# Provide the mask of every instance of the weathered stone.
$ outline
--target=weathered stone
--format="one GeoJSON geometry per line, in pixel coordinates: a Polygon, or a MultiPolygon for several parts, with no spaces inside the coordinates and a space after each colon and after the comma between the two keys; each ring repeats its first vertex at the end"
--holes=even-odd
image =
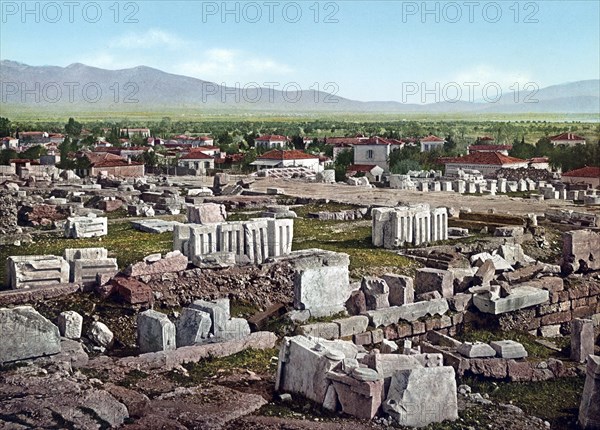
{"type": "Polygon", "coordinates": [[[446,270],[427,268],[417,269],[415,280],[415,293],[418,294],[426,293],[432,291],[437,291],[444,297],[452,297],[454,293],[453,280],[452,274],[446,270]]]}
{"type": "Polygon", "coordinates": [[[340,326],[334,322],[329,323],[327,322],[317,323],[304,325],[299,328],[299,332],[304,335],[309,336],[317,337],[330,340],[337,339],[340,337],[340,326]]]}
{"type": "Polygon", "coordinates": [[[213,301],[197,300],[193,302],[190,308],[196,309],[205,312],[209,314],[212,322],[210,330],[210,333],[215,336],[219,336],[221,332],[225,331],[227,328],[227,322],[230,318],[230,304],[229,299],[218,299],[213,301]]]}
{"type": "Polygon", "coordinates": [[[216,335],[216,339],[220,341],[224,341],[237,340],[242,339],[250,335],[251,331],[248,323],[246,319],[240,318],[233,318],[225,322],[225,329],[216,335]]]}
{"type": "Polygon", "coordinates": [[[65,225],[64,234],[66,238],[87,238],[104,236],[108,234],[108,225],[106,217],[98,217],[94,216],[78,217],[69,217],[65,225]]]}
{"type": "Polygon", "coordinates": [[[154,256],[149,256],[143,261],[130,265],[124,272],[127,276],[136,277],[158,274],[178,272],[186,270],[188,265],[188,258],[178,251],[168,252],[161,260],[160,255],[158,259],[154,258],[147,259],[154,256]]]}
{"type": "Polygon", "coordinates": [[[388,299],[391,306],[400,306],[404,304],[414,303],[414,290],[413,279],[407,276],[392,274],[384,274],[381,278],[387,282],[389,293],[388,299]]]}
{"type": "Polygon", "coordinates": [[[563,272],[567,273],[578,272],[586,272],[590,270],[600,270],[600,233],[589,230],[577,230],[563,233],[563,255],[561,265],[563,272]]]}
{"type": "Polygon", "coordinates": [[[0,363],[3,363],[56,354],[60,352],[60,338],[59,329],[30,306],[20,306],[11,309],[5,308],[0,308],[0,337],[1,341],[0,352],[0,363]]]}
{"type": "Polygon", "coordinates": [[[187,207],[187,217],[189,223],[202,224],[220,223],[226,221],[227,217],[227,213],[224,205],[213,203],[203,203],[195,206],[189,205],[187,207]]]}
{"type": "Polygon", "coordinates": [[[388,298],[389,294],[389,288],[385,280],[374,277],[362,277],[361,289],[365,295],[367,310],[373,310],[390,307],[388,298]]]}
{"type": "Polygon", "coordinates": [[[401,320],[405,320],[411,322],[427,315],[433,315],[437,314],[442,315],[449,310],[447,299],[441,299],[418,302],[401,306],[397,306],[373,311],[367,311],[366,314],[370,319],[370,323],[373,327],[386,326],[390,324],[396,323],[401,320]]]}
{"type": "Polygon", "coordinates": [[[175,326],[165,314],[152,310],[148,310],[138,314],[137,322],[137,340],[139,349],[142,353],[172,350],[176,348],[176,333],[175,326]]]}
{"type": "Polygon", "coordinates": [[[474,276],[474,285],[488,286],[494,278],[495,274],[495,267],[492,260],[488,259],[481,265],[477,271],[474,276]]]}
{"type": "Polygon", "coordinates": [[[103,388],[120,402],[124,404],[127,408],[128,413],[130,417],[135,417],[139,418],[145,415],[150,405],[150,399],[145,395],[119,385],[108,383],[103,386],[103,388]]]}
{"type": "Polygon", "coordinates": [[[594,355],[594,349],[595,337],[593,320],[589,319],[574,319],[571,323],[571,360],[582,363],[585,362],[589,355],[594,355]]]}
{"type": "Polygon", "coordinates": [[[501,341],[493,341],[489,344],[494,350],[498,356],[498,357],[506,359],[519,359],[524,358],[528,356],[527,352],[521,343],[511,340],[503,340],[501,341]]]}
{"type": "Polygon", "coordinates": [[[363,313],[367,311],[366,303],[366,299],[364,293],[360,290],[352,291],[352,292],[350,297],[346,303],[346,308],[349,314],[354,315],[363,313]]]}
{"type": "Polygon", "coordinates": [[[382,354],[391,354],[397,352],[399,349],[398,345],[393,341],[392,341],[385,339],[381,342],[381,345],[379,349],[382,354]]]}
{"type": "Polygon", "coordinates": [[[63,258],[51,255],[39,255],[37,256],[11,256],[7,258],[6,263],[5,284],[14,289],[18,289],[57,284],[69,283],[69,265],[63,258]]]}
{"type": "Polygon", "coordinates": [[[464,342],[459,346],[458,351],[460,354],[468,358],[480,358],[493,357],[496,355],[496,351],[489,345],[485,343],[479,342],[472,343],[470,342],[464,342]]]}
{"type": "Polygon", "coordinates": [[[524,361],[507,360],[507,372],[509,379],[513,382],[527,382],[532,381],[534,372],[534,370],[528,361],[524,361]]]}
{"type": "Polygon", "coordinates": [[[363,374],[367,369],[355,368],[351,376],[336,372],[328,372],[328,378],[332,381],[332,385],[335,390],[337,399],[341,407],[342,412],[360,419],[372,419],[377,413],[381,404],[383,387],[383,380],[376,374],[371,376],[377,379],[371,380],[365,380],[363,374]]]}
{"type": "Polygon", "coordinates": [[[463,312],[468,309],[471,304],[472,306],[473,299],[473,295],[466,293],[459,293],[448,299],[449,305],[451,310],[458,312],[463,312]]]}
{"type": "Polygon", "coordinates": [[[58,326],[61,336],[70,339],[79,339],[82,333],[83,317],[75,311],[64,311],[59,314],[58,319],[58,326]]]}
{"type": "Polygon", "coordinates": [[[499,298],[491,299],[487,293],[474,294],[473,303],[481,312],[493,314],[500,314],[536,305],[549,301],[549,295],[548,291],[525,286],[521,287],[513,288],[510,295],[505,298],[499,298]]]}
{"type": "Polygon", "coordinates": [[[104,323],[98,321],[94,321],[91,325],[87,333],[88,338],[93,342],[98,345],[104,348],[107,348],[111,346],[113,342],[114,336],[112,332],[104,323]]]}
{"type": "Polygon", "coordinates": [[[200,344],[208,339],[212,323],[210,314],[194,308],[184,308],[176,323],[176,343],[178,347],[200,344]]]}
{"type": "Polygon", "coordinates": [[[383,410],[402,426],[423,427],[435,422],[447,420],[453,421],[458,419],[457,394],[454,368],[450,367],[435,367],[427,368],[417,368],[397,371],[392,378],[387,397],[383,405],[383,410]]]}
{"type": "Polygon", "coordinates": [[[520,264],[521,266],[525,266],[534,263],[536,260],[530,257],[525,254],[520,244],[513,245],[501,245],[498,250],[499,255],[503,257],[510,265],[520,264]]]}
{"type": "Polygon", "coordinates": [[[507,377],[507,360],[498,358],[487,358],[483,359],[470,359],[470,371],[475,375],[481,375],[485,377],[498,379],[502,379],[507,377]]]}
{"type": "Polygon", "coordinates": [[[364,332],[367,328],[369,323],[368,317],[363,315],[357,315],[346,318],[333,320],[339,327],[339,336],[342,337],[351,336],[355,334],[364,332]]]}
{"type": "Polygon", "coordinates": [[[561,336],[561,326],[560,324],[557,324],[553,325],[549,325],[540,327],[539,330],[540,336],[545,337],[557,337],[561,336]]]}
{"type": "Polygon", "coordinates": [[[583,430],[596,430],[600,429],[600,356],[591,355],[588,359],[586,369],[586,379],[580,405],[578,418],[579,424],[583,430]]]}
{"type": "Polygon", "coordinates": [[[167,221],[160,219],[149,219],[147,220],[137,220],[131,222],[133,228],[143,232],[155,234],[159,234],[169,232],[173,232],[176,226],[184,225],[180,223],[175,221],[167,221]]]}

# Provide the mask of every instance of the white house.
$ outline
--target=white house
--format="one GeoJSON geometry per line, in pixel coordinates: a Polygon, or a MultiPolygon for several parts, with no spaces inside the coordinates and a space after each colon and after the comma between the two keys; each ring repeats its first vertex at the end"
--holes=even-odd
{"type": "Polygon", "coordinates": [[[267,152],[258,157],[251,165],[256,166],[257,170],[288,167],[303,167],[318,172],[324,169],[323,168],[319,156],[305,153],[305,152],[298,150],[280,150],[276,149],[267,152]]]}
{"type": "Polygon", "coordinates": [[[389,171],[389,156],[393,151],[401,148],[404,144],[403,142],[393,139],[386,139],[376,136],[366,140],[354,143],[354,165],[380,166],[385,171],[389,171]]]}
{"type": "Polygon", "coordinates": [[[19,139],[7,136],[7,137],[2,138],[1,143],[1,147],[0,149],[16,149],[19,145],[19,139]]]}
{"type": "Polygon", "coordinates": [[[447,142],[443,139],[433,135],[431,135],[420,139],[421,152],[427,152],[435,150],[439,150],[443,149],[444,145],[447,142]]]}
{"type": "Polygon", "coordinates": [[[282,149],[286,148],[288,140],[286,136],[276,135],[264,135],[255,139],[255,148],[259,149],[282,149]]]}
{"type": "Polygon", "coordinates": [[[472,145],[468,146],[468,153],[470,154],[476,152],[498,152],[504,155],[508,156],[509,151],[512,150],[512,145],[506,145],[484,144],[480,144],[476,145],[472,145]]]}
{"type": "Polygon", "coordinates": [[[214,169],[215,165],[215,161],[212,156],[208,155],[201,151],[194,150],[181,157],[178,161],[178,167],[184,167],[196,171],[196,174],[206,174],[209,169],[214,169]]]}
{"type": "Polygon", "coordinates": [[[458,176],[458,170],[476,170],[485,176],[491,175],[501,168],[527,168],[529,164],[527,160],[506,156],[498,152],[476,152],[462,157],[439,159],[445,166],[445,176],[458,176]]]}
{"type": "Polygon", "coordinates": [[[563,145],[574,146],[579,144],[583,145],[587,144],[585,138],[569,132],[563,133],[559,135],[550,137],[550,142],[555,146],[559,145],[563,145]]]}

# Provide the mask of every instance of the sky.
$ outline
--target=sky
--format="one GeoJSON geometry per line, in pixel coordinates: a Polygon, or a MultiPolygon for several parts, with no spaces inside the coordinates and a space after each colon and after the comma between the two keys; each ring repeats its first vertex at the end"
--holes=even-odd
{"type": "Polygon", "coordinates": [[[195,77],[233,87],[257,84],[278,88],[318,89],[356,100],[425,103],[457,98],[479,100],[487,90],[492,96],[498,85],[505,93],[526,85],[533,88],[600,77],[600,1],[458,1],[454,2],[390,1],[246,1],[242,2],[170,1],[86,1],[26,2],[1,0],[0,59],[18,61],[26,64],[66,66],[75,62],[110,69],[121,69],[144,65],[172,73],[195,77]]]}

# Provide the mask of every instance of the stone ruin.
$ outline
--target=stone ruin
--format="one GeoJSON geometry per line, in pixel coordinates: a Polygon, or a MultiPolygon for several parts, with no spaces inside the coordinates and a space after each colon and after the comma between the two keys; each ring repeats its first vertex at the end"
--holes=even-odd
{"type": "Polygon", "coordinates": [[[341,340],[329,341],[316,337],[297,336],[285,338],[280,350],[275,389],[281,392],[300,394],[332,411],[340,411],[360,419],[373,419],[381,410],[399,424],[414,427],[421,427],[436,422],[458,419],[457,394],[454,368],[443,365],[442,355],[438,354],[421,354],[416,351],[410,355],[394,354],[382,354],[377,350],[367,353],[365,349],[350,342],[341,340]]]}
{"type": "Polygon", "coordinates": [[[403,246],[405,243],[415,245],[448,239],[448,214],[446,208],[431,209],[427,203],[393,208],[373,208],[372,213],[372,242],[374,246],[390,249],[403,246]]]}
{"type": "Polygon", "coordinates": [[[12,256],[8,257],[6,263],[6,276],[5,285],[12,289],[18,289],[47,286],[57,284],[66,284],[70,282],[80,284],[84,287],[95,284],[98,275],[114,276],[118,271],[117,259],[108,257],[108,251],[104,248],[80,248],[78,249],[65,249],[62,257],[50,255],[12,256]]]}
{"type": "Polygon", "coordinates": [[[173,249],[182,252],[195,265],[202,268],[206,265],[223,263],[230,264],[261,264],[270,258],[290,254],[293,237],[293,219],[263,218],[258,218],[245,221],[215,223],[203,225],[189,224],[174,226],[174,242],[173,249]]]}
{"type": "Polygon", "coordinates": [[[574,272],[583,273],[594,270],[600,270],[600,233],[589,230],[575,230],[563,234],[563,257],[561,265],[564,274],[569,274],[574,272]]]}
{"type": "Polygon", "coordinates": [[[580,405],[578,418],[579,424],[582,430],[596,430],[600,428],[600,356],[590,355],[587,361],[586,372],[586,378],[582,398],[580,405]]]}
{"type": "Polygon", "coordinates": [[[97,217],[95,214],[91,213],[87,216],[81,217],[71,217],[67,218],[67,222],[65,224],[64,234],[66,238],[73,238],[77,239],[104,236],[108,234],[108,219],[105,217],[97,217]]]}

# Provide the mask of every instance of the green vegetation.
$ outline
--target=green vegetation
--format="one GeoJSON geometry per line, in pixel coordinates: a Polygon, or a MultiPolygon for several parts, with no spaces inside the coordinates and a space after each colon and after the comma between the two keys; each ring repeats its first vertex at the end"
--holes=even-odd
{"type": "Polygon", "coordinates": [[[225,357],[214,357],[203,359],[196,363],[188,363],[182,366],[188,371],[189,376],[184,376],[180,373],[175,371],[170,371],[166,376],[173,381],[183,386],[187,387],[200,385],[208,378],[218,375],[227,375],[235,373],[240,370],[245,370],[260,374],[274,374],[277,367],[277,362],[271,357],[278,357],[278,349],[266,349],[262,350],[252,349],[248,349],[233,355],[225,357]]]}
{"type": "Polygon", "coordinates": [[[541,418],[550,422],[552,429],[565,430],[575,428],[585,377],[573,377],[571,378],[559,378],[546,381],[521,383],[509,382],[494,382],[471,378],[464,378],[461,382],[470,385],[474,392],[487,393],[493,400],[504,403],[510,403],[523,409],[525,413],[541,418]]]}
{"type": "MultiPolygon", "coordinates": [[[[104,247],[108,249],[110,257],[116,257],[120,268],[141,260],[146,256],[153,253],[165,253],[172,250],[172,233],[153,234],[140,232],[132,228],[130,222],[118,222],[120,223],[109,224],[107,236],[97,238],[77,239],[66,239],[59,233],[37,234],[34,243],[22,246],[3,246],[0,250],[0,261],[5,261],[7,257],[14,255],[62,255],[65,248],[104,247]]],[[[5,265],[0,266],[0,278],[4,280],[5,265]]]]}

